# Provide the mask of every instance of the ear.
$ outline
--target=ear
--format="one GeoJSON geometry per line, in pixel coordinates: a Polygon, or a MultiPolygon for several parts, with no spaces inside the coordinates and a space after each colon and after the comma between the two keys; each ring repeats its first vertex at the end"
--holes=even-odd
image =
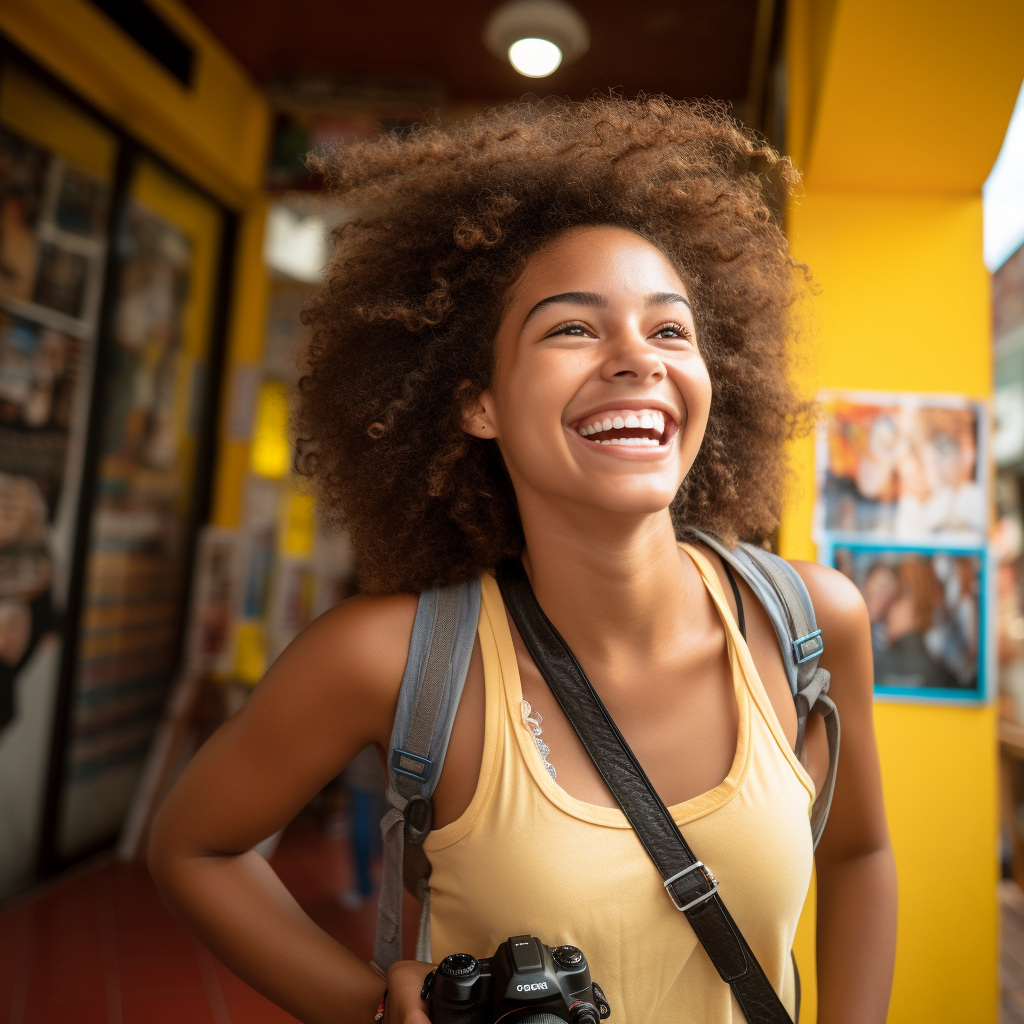
{"type": "Polygon", "coordinates": [[[497,438],[497,430],[495,421],[493,396],[489,390],[485,390],[463,405],[462,416],[462,426],[464,431],[476,437],[483,438],[497,438]]]}

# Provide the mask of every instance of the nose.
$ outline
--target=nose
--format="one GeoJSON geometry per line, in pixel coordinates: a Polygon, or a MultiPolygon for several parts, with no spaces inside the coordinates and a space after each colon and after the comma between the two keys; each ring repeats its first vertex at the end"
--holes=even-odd
{"type": "Polygon", "coordinates": [[[622,331],[609,347],[609,354],[602,367],[602,377],[607,380],[617,379],[634,381],[642,383],[657,383],[666,377],[667,372],[659,351],[648,342],[641,332],[632,329],[622,331]]]}

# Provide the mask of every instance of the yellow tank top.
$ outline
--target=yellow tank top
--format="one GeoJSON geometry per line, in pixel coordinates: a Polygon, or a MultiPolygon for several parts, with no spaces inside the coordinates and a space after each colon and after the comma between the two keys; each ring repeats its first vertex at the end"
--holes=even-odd
{"type": "MultiPolygon", "coordinates": [[[[570,942],[585,951],[594,979],[604,988],[617,1024],[738,1024],[745,1019],[728,986],[719,977],[684,916],[673,908],[659,875],[620,809],[587,804],[568,795],[548,774],[521,711],[521,684],[512,640],[497,582],[484,576],[479,631],[486,691],[485,742],[479,781],[470,805],[462,817],[429,835],[424,845],[430,861],[432,955],[435,962],[457,950],[488,957],[508,935],[532,933],[551,946],[570,942]]],[[[790,952],[811,875],[812,855],[809,814],[815,788],[785,738],[711,566],[695,548],[681,545],[695,562],[725,625],[739,716],[736,756],[726,779],[714,789],[669,809],[693,850],[719,880],[722,897],[791,1015],[795,1008],[795,979],[790,952]]],[[[557,750],[549,756],[557,769],[557,750]]]]}

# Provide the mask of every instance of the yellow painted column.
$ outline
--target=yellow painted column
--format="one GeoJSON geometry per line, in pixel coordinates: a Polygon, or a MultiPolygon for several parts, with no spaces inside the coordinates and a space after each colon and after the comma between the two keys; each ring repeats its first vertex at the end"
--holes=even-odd
{"type": "MultiPolygon", "coordinates": [[[[854,388],[956,393],[985,398],[991,391],[990,282],[982,262],[981,187],[1000,145],[1024,72],[1024,52],[1015,44],[1024,32],[1024,5],[1006,0],[981,0],[973,5],[912,0],[793,0],[789,32],[792,153],[805,179],[805,192],[787,210],[793,256],[809,265],[817,288],[805,301],[801,323],[810,358],[801,373],[808,388],[854,388]]],[[[896,973],[889,1020],[893,1024],[995,1024],[997,1017],[997,783],[994,709],[878,704],[875,711],[886,803],[899,875],[899,921],[896,973]]],[[[809,439],[793,447],[795,482],[781,532],[782,553],[788,557],[815,558],[810,529],[814,494],[813,442],[809,439]]],[[[805,914],[797,946],[808,997],[802,1021],[815,1020],[812,920],[805,914]]]]}

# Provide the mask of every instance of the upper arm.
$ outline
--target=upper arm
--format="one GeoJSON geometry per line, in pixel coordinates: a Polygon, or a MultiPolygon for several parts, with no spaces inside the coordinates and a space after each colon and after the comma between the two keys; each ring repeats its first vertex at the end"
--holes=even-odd
{"type": "Polygon", "coordinates": [[[151,844],[155,857],[243,852],[281,828],[329,781],[371,742],[387,748],[417,606],[414,595],[356,597],[330,610],[305,629],[277,659],[241,710],[220,727],[192,760],[168,796],[154,826],[151,844]]]}
{"type": "MultiPolygon", "coordinates": [[[[819,664],[830,673],[829,694],[838,710],[841,727],[841,742],[834,795],[829,820],[817,851],[818,860],[844,859],[887,847],[889,843],[882,792],[881,776],[873,723],[873,664],[869,620],[859,589],[845,575],[829,567],[809,562],[791,563],[808,588],[826,647],[819,664]]],[[[827,765],[828,756],[824,725],[818,715],[812,715],[807,728],[808,762],[827,765]]]]}

